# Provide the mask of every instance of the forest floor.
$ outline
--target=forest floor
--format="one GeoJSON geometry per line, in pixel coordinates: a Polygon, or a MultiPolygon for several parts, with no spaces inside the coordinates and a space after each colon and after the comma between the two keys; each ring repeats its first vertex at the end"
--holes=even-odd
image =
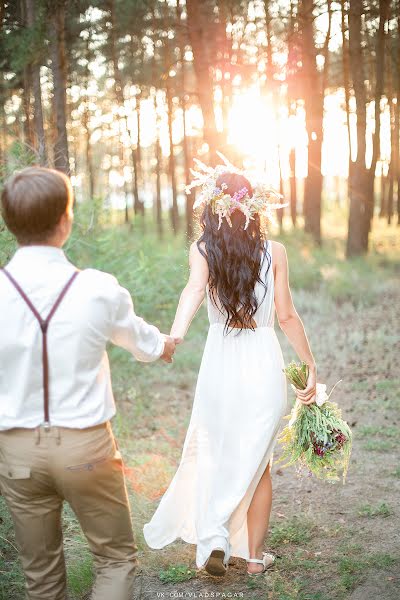
{"type": "MultiPolygon", "coordinates": [[[[274,568],[259,578],[247,578],[245,560],[232,558],[225,578],[213,578],[195,568],[195,546],[178,541],[159,551],[150,550],[143,540],[142,527],[152,515],[178,464],[190,415],[196,378],[206,334],[206,312],[202,308],[172,366],[136,364],[121,350],[111,349],[114,388],[119,412],[114,421],[114,429],[125,460],[139,560],[134,600],[148,600],[176,598],[241,598],[245,600],[373,600],[397,600],[400,596],[400,504],[400,472],[399,459],[400,437],[400,380],[398,371],[400,304],[399,230],[376,228],[370,257],[346,263],[343,256],[343,239],[330,225],[331,236],[322,249],[314,249],[307,238],[298,233],[281,238],[287,246],[295,304],[304,322],[319,369],[319,380],[328,384],[328,389],[339,379],[343,379],[334,396],[354,432],[353,454],[346,483],[329,484],[309,477],[299,478],[293,468],[282,468],[278,461],[281,449],[277,443],[272,468],[274,494],[270,528],[264,547],[280,555],[274,568]]],[[[133,293],[137,312],[166,329],[171,320],[186,271],[186,255],[182,240],[166,240],[160,250],[155,250],[154,240],[118,233],[118,257],[115,249],[117,235],[106,231],[96,232],[96,241],[82,243],[77,235],[67,251],[80,265],[89,264],[113,272],[133,293]]],[[[87,598],[93,579],[91,556],[73,516],[67,506],[63,514],[70,597],[75,600],[87,598]]],[[[0,600],[23,600],[22,577],[15,549],[10,518],[0,499],[0,600]]],[[[286,363],[295,357],[284,338],[279,332],[286,363]]]]}

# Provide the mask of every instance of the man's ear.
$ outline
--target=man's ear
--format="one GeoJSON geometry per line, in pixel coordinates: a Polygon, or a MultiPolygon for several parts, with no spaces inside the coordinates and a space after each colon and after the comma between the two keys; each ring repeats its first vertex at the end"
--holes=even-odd
{"type": "Polygon", "coordinates": [[[63,214],[60,219],[59,224],[59,230],[63,237],[68,238],[71,232],[74,215],[72,208],[63,213],[63,214]]]}

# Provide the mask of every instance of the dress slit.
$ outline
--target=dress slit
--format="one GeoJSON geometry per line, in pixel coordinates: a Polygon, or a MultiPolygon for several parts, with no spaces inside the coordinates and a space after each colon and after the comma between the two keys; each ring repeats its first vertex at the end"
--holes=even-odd
{"type": "Polygon", "coordinates": [[[249,558],[247,517],[247,513],[258,485],[265,470],[269,462],[272,469],[275,440],[273,440],[260,462],[258,468],[249,484],[245,493],[237,506],[232,513],[230,520],[230,524],[229,528],[232,554],[244,558],[249,558]]]}

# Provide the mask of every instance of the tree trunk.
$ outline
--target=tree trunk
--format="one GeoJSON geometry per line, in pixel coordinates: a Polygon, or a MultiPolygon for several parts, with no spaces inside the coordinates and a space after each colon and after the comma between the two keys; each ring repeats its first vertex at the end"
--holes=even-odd
{"type": "MultiPolygon", "coordinates": [[[[141,98],[141,91],[136,97],[136,108],[137,134],[137,141],[135,161],[136,167],[136,187],[138,188],[142,179],[142,164],[141,141],[141,108],[140,104],[141,98]]],[[[137,207],[138,211],[144,218],[144,202],[140,201],[139,197],[139,193],[137,192],[139,203],[137,207]]]]}
{"type": "Polygon", "coordinates": [[[396,71],[397,77],[397,95],[396,93],[397,100],[396,105],[394,108],[395,115],[394,116],[394,153],[396,157],[396,171],[395,176],[397,184],[397,224],[400,225],[400,158],[399,149],[400,143],[399,139],[400,131],[400,12],[397,18],[397,60],[394,65],[397,65],[396,71]]]}
{"type": "Polygon", "coordinates": [[[380,182],[380,210],[379,217],[382,218],[387,215],[386,196],[386,178],[384,172],[384,168],[383,161],[381,165],[380,182]]]}
{"type": "Polygon", "coordinates": [[[380,123],[381,113],[380,103],[384,89],[385,61],[385,27],[389,12],[390,4],[390,0],[379,0],[379,24],[376,39],[376,48],[375,77],[376,81],[374,98],[375,104],[375,131],[373,135],[373,145],[371,165],[369,171],[370,180],[369,183],[369,193],[367,199],[367,207],[366,220],[363,233],[365,250],[368,250],[368,241],[371,228],[374,211],[375,198],[374,197],[374,186],[376,167],[380,154],[380,131],[381,127],[380,123]]]}
{"type": "Polygon", "coordinates": [[[297,191],[296,168],[296,151],[294,147],[290,149],[289,159],[290,169],[290,210],[292,223],[294,227],[296,227],[297,215],[297,191]]]}
{"type": "Polygon", "coordinates": [[[356,103],[357,127],[357,157],[351,166],[350,175],[350,202],[347,244],[346,253],[348,257],[361,254],[367,251],[363,234],[367,210],[366,196],[367,192],[367,180],[368,174],[365,164],[365,157],[366,143],[365,139],[366,129],[366,95],[364,73],[364,60],[361,41],[361,35],[363,4],[363,0],[350,0],[349,17],[349,50],[350,66],[356,103]]]}
{"type": "MultiPolygon", "coordinates": [[[[141,201],[139,195],[139,189],[142,178],[142,166],[141,143],[141,124],[140,111],[141,107],[140,104],[142,92],[140,90],[138,94],[135,95],[135,109],[137,129],[137,140],[136,147],[132,146],[131,153],[132,151],[132,156],[134,183],[134,209],[135,215],[139,214],[144,217],[144,202],[141,201]]],[[[132,60],[134,60],[134,55],[135,53],[133,45],[133,37],[131,34],[130,40],[132,60]]],[[[144,68],[144,58],[143,47],[141,53],[142,71],[144,68]]],[[[126,121],[127,125],[128,127],[128,121],[126,121]]]]}
{"type": "Polygon", "coordinates": [[[134,211],[135,215],[142,214],[143,216],[142,203],[139,199],[138,171],[137,154],[137,150],[131,142],[131,154],[133,169],[133,185],[134,207],[134,211]]]}
{"type": "Polygon", "coordinates": [[[162,161],[161,147],[160,145],[159,134],[157,133],[155,144],[156,146],[156,218],[158,234],[161,239],[163,236],[163,225],[162,212],[161,189],[161,183],[162,161]]]}
{"type": "Polygon", "coordinates": [[[23,78],[23,105],[25,118],[24,123],[24,139],[25,143],[30,148],[34,149],[34,142],[32,126],[31,119],[31,70],[30,65],[26,65],[24,69],[23,78]]]}
{"type": "Polygon", "coordinates": [[[222,111],[223,131],[226,138],[229,126],[229,113],[231,104],[232,90],[232,75],[231,71],[232,51],[232,35],[227,33],[228,9],[228,3],[224,0],[217,0],[219,27],[219,51],[221,55],[221,64],[222,78],[221,82],[222,100],[221,107],[222,111]]]}
{"type": "Polygon", "coordinates": [[[167,81],[166,91],[168,127],[169,141],[169,175],[171,184],[172,196],[172,204],[170,208],[170,215],[173,232],[176,236],[179,228],[179,219],[177,199],[177,190],[176,175],[174,151],[173,136],[172,126],[173,124],[173,103],[171,90],[167,81]]]}
{"type": "Polygon", "coordinates": [[[394,165],[391,160],[389,167],[388,178],[389,181],[388,186],[388,194],[386,203],[387,209],[387,220],[389,226],[391,224],[394,213],[394,176],[395,178],[394,171],[394,165]]]}
{"type": "MultiPolygon", "coordinates": [[[[189,184],[190,176],[190,160],[189,141],[186,132],[186,115],[184,109],[183,114],[184,126],[183,149],[184,159],[184,163],[185,185],[189,184]]],[[[188,240],[191,240],[193,233],[193,214],[194,194],[193,192],[190,194],[186,194],[186,236],[188,240]]]]}
{"type": "Polygon", "coordinates": [[[321,77],[316,65],[316,50],[314,38],[313,17],[313,0],[302,0],[300,19],[302,31],[302,47],[303,69],[302,75],[304,87],[304,100],[306,116],[306,126],[308,137],[308,174],[305,181],[304,198],[304,211],[305,230],[312,235],[317,244],[321,244],[321,231],[320,227],[321,215],[322,182],[321,163],[321,151],[322,147],[324,92],[321,77]]]}
{"type": "MultiPolygon", "coordinates": [[[[297,221],[297,190],[296,167],[296,150],[294,145],[289,151],[290,183],[290,211],[293,227],[296,227],[297,221]]],[[[295,9],[293,0],[291,0],[290,5],[289,27],[288,36],[288,55],[292,57],[295,32],[295,9]]],[[[297,96],[292,90],[293,84],[292,77],[288,77],[287,95],[288,115],[296,116],[297,112],[297,96]]],[[[266,17],[268,22],[268,9],[269,3],[264,2],[266,17]]],[[[270,55],[268,53],[268,65],[272,60],[272,50],[270,55]]]]}
{"type": "Polygon", "coordinates": [[[352,162],[352,148],[351,137],[350,114],[350,83],[349,60],[349,45],[345,35],[346,31],[346,0],[341,0],[341,23],[342,45],[342,55],[343,79],[345,98],[346,122],[347,128],[349,157],[348,164],[348,177],[347,181],[348,187],[348,198],[350,195],[349,185],[351,178],[350,173],[352,162]]]}
{"type": "Polygon", "coordinates": [[[85,68],[84,83],[86,91],[85,95],[84,108],[82,116],[82,122],[85,132],[85,153],[87,185],[87,190],[90,200],[93,200],[95,192],[94,187],[94,173],[92,155],[92,151],[90,139],[91,135],[90,128],[90,119],[89,100],[88,93],[90,76],[91,76],[89,68],[90,54],[90,35],[88,35],[86,39],[86,55],[85,57],[87,62],[85,68]]]}
{"type": "Polygon", "coordinates": [[[197,81],[197,93],[204,121],[203,132],[204,138],[209,147],[211,161],[217,160],[216,150],[218,150],[220,142],[220,136],[217,129],[214,111],[214,93],[212,76],[210,72],[210,66],[207,54],[208,45],[207,41],[208,37],[207,23],[203,13],[204,5],[197,0],[186,0],[187,20],[188,24],[189,36],[193,54],[193,66],[197,81]]]}
{"type": "MultiPolygon", "coordinates": [[[[282,164],[280,148],[278,150],[278,157],[279,179],[279,191],[282,196],[284,195],[284,186],[282,172],[282,164]]],[[[286,209],[282,208],[277,211],[278,215],[278,220],[279,224],[280,234],[282,234],[284,229],[283,226],[284,210],[286,209]]]]}
{"type": "MultiPolygon", "coordinates": [[[[48,161],[45,135],[43,113],[41,89],[40,76],[40,64],[34,59],[30,66],[31,76],[31,81],[33,96],[33,121],[39,162],[41,166],[46,166],[48,161]]],[[[35,9],[35,0],[25,0],[26,19],[27,24],[30,29],[34,28],[36,22],[35,9]]]]}
{"type": "Polygon", "coordinates": [[[0,0],[0,27],[2,27],[3,21],[5,14],[5,2],[4,0],[0,0]]]}
{"type": "Polygon", "coordinates": [[[155,210],[157,229],[158,235],[160,239],[163,237],[163,224],[162,211],[161,188],[162,159],[162,155],[160,141],[160,120],[158,112],[156,89],[154,90],[154,110],[156,117],[155,151],[156,165],[155,167],[156,171],[156,197],[155,210]]]}
{"type": "MultiPolygon", "coordinates": [[[[6,102],[5,95],[5,89],[1,84],[0,87],[0,177],[3,178],[7,171],[7,160],[6,151],[7,139],[6,126],[5,103],[6,102]]],[[[0,85],[3,81],[3,76],[4,75],[0,74],[0,85]]]]}
{"type": "Polygon", "coordinates": [[[56,137],[54,147],[54,163],[55,167],[69,175],[70,173],[66,118],[66,72],[65,49],[65,2],[60,2],[57,8],[51,17],[50,26],[50,43],[51,65],[53,80],[53,103],[56,120],[56,137]]]}
{"type": "Polygon", "coordinates": [[[84,115],[83,125],[85,128],[85,156],[87,172],[88,190],[89,198],[93,201],[95,191],[94,190],[94,174],[92,158],[92,153],[90,139],[90,132],[88,124],[88,118],[87,113],[85,117],[84,115]]]}
{"type": "MultiPolygon", "coordinates": [[[[126,113],[122,78],[118,63],[118,58],[116,34],[115,5],[115,0],[108,0],[107,4],[111,22],[110,39],[111,61],[112,61],[114,80],[114,91],[117,102],[123,112],[122,118],[125,124],[126,132],[131,136],[130,145],[132,164],[132,190],[134,202],[134,211],[135,215],[139,214],[143,214],[142,204],[139,197],[138,177],[137,148],[133,143],[132,137],[132,133],[129,127],[128,117],[126,113]]],[[[129,220],[128,207],[125,212],[127,223],[129,220]]]]}
{"type": "Polygon", "coordinates": [[[366,168],[365,159],[366,144],[365,140],[366,132],[366,94],[364,74],[365,70],[361,39],[362,16],[364,9],[362,0],[350,0],[349,23],[349,34],[350,64],[356,101],[357,127],[357,158],[351,169],[349,225],[348,229],[347,248],[346,252],[348,257],[368,252],[369,235],[374,207],[374,186],[376,165],[380,149],[380,102],[383,91],[384,79],[384,34],[389,6],[389,0],[380,0],[379,7],[379,25],[376,39],[375,84],[375,133],[373,137],[373,150],[370,170],[366,168]]]}
{"type": "MultiPolygon", "coordinates": [[[[182,146],[184,166],[184,180],[185,186],[189,184],[190,176],[190,158],[189,140],[187,135],[186,110],[186,68],[184,54],[186,37],[184,40],[180,34],[179,37],[179,57],[181,64],[181,91],[180,102],[182,110],[182,127],[183,131],[182,146]]],[[[191,240],[193,233],[193,202],[194,193],[186,195],[185,219],[186,221],[186,236],[188,240],[191,240]]],[[[181,24],[181,13],[180,0],[176,0],[176,15],[178,24],[181,24]]]]}
{"type": "Polygon", "coordinates": [[[388,178],[389,181],[387,203],[386,201],[388,224],[391,224],[394,212],[394,194],[395,180],[397,176],[398,150],[398,131],[396,141],[396,106],[394,102],[395,96],[393,89],[393,62],[389,53],[388,75],[387,94],[389,104],[390,120],[390,144],[391,148],[388,178]]]}

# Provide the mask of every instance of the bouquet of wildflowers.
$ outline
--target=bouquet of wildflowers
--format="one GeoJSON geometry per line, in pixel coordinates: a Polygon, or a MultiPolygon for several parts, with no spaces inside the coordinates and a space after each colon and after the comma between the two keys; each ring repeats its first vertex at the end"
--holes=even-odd
{"type": "MultiPolygon", "coordinates": [[[[284,446],[282,455],[277,461],[286,461],[285,467],[297,463],[301,471],[302,466],[307,468],[310,475],[314,474],[318,478],[331,481],[336,481],[340,479],[339,474],[342,475],[344,484],[349,464],[352,442],[352,434],[348,425],[341,417],[341,411],[337,404],[329,401],[333,388],[328,396],[326,392],[326,385],[317,383],[316,402],[308,405],[304,404],[297,400],[290,414],[284,418],[290,419],[289,423],[282,431],[278,439],[284,446]]],[[[306,389],[308,376],[308,365],[304,363],[298,364],[292,362],[283,370],[293,387],[300,389],[306,389]]]]}

